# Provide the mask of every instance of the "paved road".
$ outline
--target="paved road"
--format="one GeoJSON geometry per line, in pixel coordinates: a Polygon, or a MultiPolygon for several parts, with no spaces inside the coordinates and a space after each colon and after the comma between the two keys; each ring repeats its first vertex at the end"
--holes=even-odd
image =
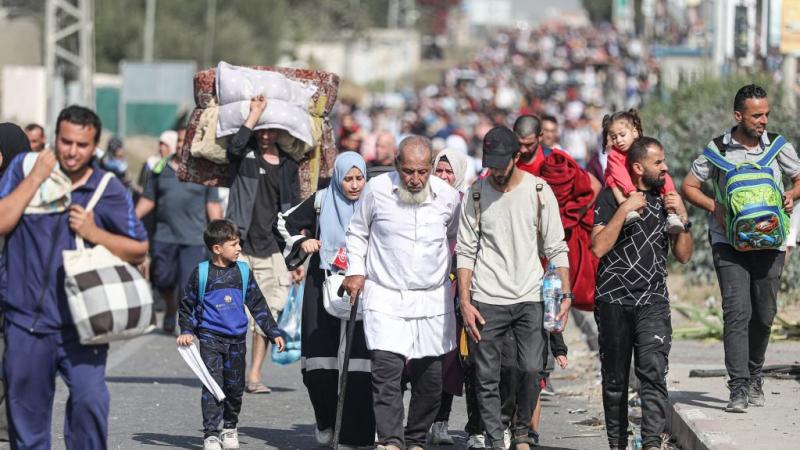
{"type": "MultiPolygon", "coordinates": [[[[173,337],[160,334],[152,334],[135,340],[113,345],[109,358],[107,378],[112,398],[109,445],[113,449],[202,449],[202,435],[200,409],[200,384],[177,354],[173,337]]],[[[245,395],[239,427],[242,449],[315,449],[313,413],[301,379],[298,364],[280,368],[268,363],[264,369],[264,378],[274,392],[268,395],[245,395]]],[[[575,425],[571,422],[602,416],[597,375],[598,365],[574,331],[568,335],[571,367],[554,375],[554,384],[560,395],[545,403],[542,419],[543,449],[596,449],[606,447],[603,428],[575,425]]],[[[53,424],[54,449],[63,449],[63,413],[67,396],[65,386],[59,380],[53,424]]],[[[429,448],[463,449],[466,437],[461,429],[467,420],[463,398],[456,398],[450,423],[452,432],[458,436],[457,446],[429,448]]]]}

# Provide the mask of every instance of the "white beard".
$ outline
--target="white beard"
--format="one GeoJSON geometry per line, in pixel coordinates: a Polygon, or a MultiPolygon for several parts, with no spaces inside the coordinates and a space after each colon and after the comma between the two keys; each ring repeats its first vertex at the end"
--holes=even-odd
{"type": "Polygon", "coordinates": [[[401,203],[413,205],[418,205],[422,203],[429,198],[430,192],[430,187],[427,183],[422,190],[418,192],[413,192],[409,191],[406,187],[401,184],[397,188],[397,193],[401,203]]]}

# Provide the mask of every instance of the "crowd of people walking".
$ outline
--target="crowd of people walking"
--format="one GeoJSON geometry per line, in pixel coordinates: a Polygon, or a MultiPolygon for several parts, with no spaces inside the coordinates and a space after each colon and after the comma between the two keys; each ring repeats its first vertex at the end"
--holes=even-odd
{"type": "Polygon", "coordinates": [[[548,29],[501,35],[468,66],[448,72],[443,85],[423,90],[402,113],[375,107],[367,113],[343,104],[338,117],[338,153],[330,177],[309,197],[301,199],[298,163],[282,150],[276,129],[254,130],[271,99],[257,95],[225,152],[233,170],[230,191],[178,181],[184,129],[165,131],[159,138],[158,153],[145,163],[136,184],[131,181],[122,141],[114,139],[98,154],[102,123],[93,110],[73,105],[58,114],[51,148],[42,126],[0,125],[0,234],[5,238],[0,270],[4,341],[3,376],[11,447],[17,449],[48,449],[56,375],[64,379],[69,390],[64,437],[69,449],[106,449],[110,396],[104,379],[108,345],[83,345],[68,300],[63,253],[84,245],[105,248],[122,262],[138,267],[166,304],[160,328],[184,347],[199,346],[199,356],[225,398],[206,385],[200,395],[204,450],[239,448],[238,419],[244,394],[270,394],[262,369],[270,342],[281,352],[287,344],[277,323],[292,283],[304,283],[299,368],[313,411],[316,443],[341,449],[422,450],[429,444],[453,444],[450,415],[455,397],[465,397],[467,448],[527,450],[540,444],[540,397],[556,364],[563,369],[570,362],[562,334],[572,320],[596,327],[608,448],[628,447],[628,395],[632,362],[642,404],[641,442],[646,450],[662,448],[669,415],[667,377],[672,334],[667,272],[669,252],[682,265],[691,261],[694,245],[686,202],[709,213],[708,227],[724,310],[724,345],[730,392],[729,413],[765,405],[762,373],[776,302],[794,203],[800,196],[800,160],[791,142],[767,129],[770,107],[764,88],[745,85],[733,95],[732,129],[710,139],[681,184],[668,176],[672,150],[648,134],[635,108],[658,81],[639,42],[608,29],[548,29]],[[558,281],[556,307],[548,320],[543,297],[545,278],[558,281]],[[358,303],[356,322],[333,306],[358,303]],[[517,70],[529,62],[538,69],[522,74],[517,70]],[[714,198],[703,193],[705,182],[713,186],[714,198]],[[408,409],[403,404],[404,391],[411,391],[408,409]],[[593,312],[592,322],[575,309],[593,312]],[[346,352],[348,328],[353,338],[346,352]],[[346,366],[348,384],[340,382],[346,366]]]}

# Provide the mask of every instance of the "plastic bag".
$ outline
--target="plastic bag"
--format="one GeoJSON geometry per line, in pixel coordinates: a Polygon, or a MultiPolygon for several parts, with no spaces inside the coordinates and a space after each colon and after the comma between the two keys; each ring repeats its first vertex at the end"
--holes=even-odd
{"type": "Polygon", "coordinates": [[[292,284],[290,288],[285,306],[278,319],[277,323],[286,344],[286,348],[284,352],[278,352],[277,347],[272,346],[271,356],[272,362],[281,366],[290,364],[299,361],[301,357],[301,331],[302,309],[305,281],[299,284],[292,284]]]}

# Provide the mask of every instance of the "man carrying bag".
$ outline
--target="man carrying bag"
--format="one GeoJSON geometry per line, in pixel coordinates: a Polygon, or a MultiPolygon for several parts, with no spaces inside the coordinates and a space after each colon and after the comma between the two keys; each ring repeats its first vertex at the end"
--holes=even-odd
{"type": "Polygon", "coordinates": [[[64,286],[63,250],[75,250],[77,236],[91,246],[101,246],[127,263],[136,264],[144,260],[148,245],[144,228],[135,215],[130,194],[116,178],[110,180],[92,211],[87,212],[86,207],[99,186],[105,172],[99,168],[92,157],[102,128],[99,118],[92,110],[72,105],[61,112],[57,120],[55,151],[41,152],[29,168],[24,154],[13,159],[0,181],[0,234],[7,238],[2,256],[8,273],[7,297],[1,305],[6,314],[4,372],[9,415],[11,448],[46,449],[51,447],[50,427],[56,375],[62,376],[69,387],[64,438],[67,448],[107,449],[109,395],[104,378],[108,345],[83,346],[79,341],[64,286]],[[42,213],[47,204],[41,204],[43,193],[59,192],[59,185],[53,182],[59,170],[70,182],[64,194],[69,196],[69,206],[42,213]],[[40,213],[26,213],[34,204],[38,204],[40,213]]]}

